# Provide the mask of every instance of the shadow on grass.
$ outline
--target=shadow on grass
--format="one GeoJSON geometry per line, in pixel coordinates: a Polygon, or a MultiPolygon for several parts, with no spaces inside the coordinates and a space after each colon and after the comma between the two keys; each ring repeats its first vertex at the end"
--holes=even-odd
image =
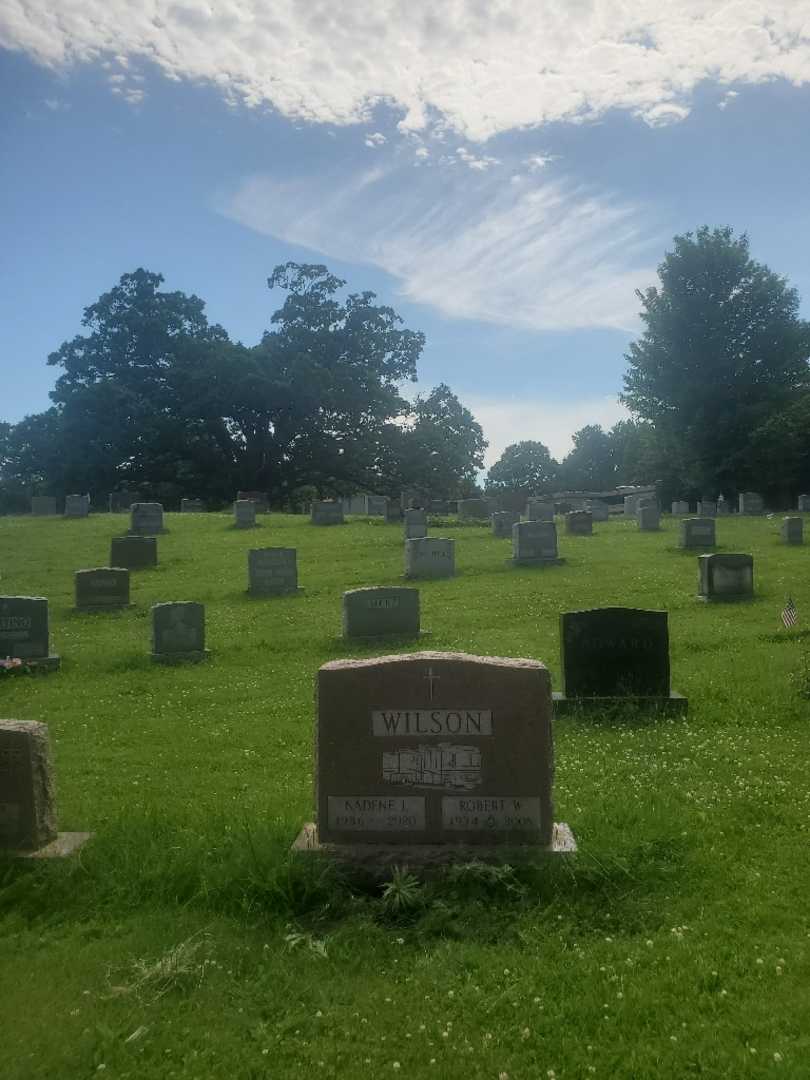
{"type": "Polygon", "coordinates": [[[802,630],[783,630],[768,634],[759,635],[759,640],[765,641],[778,644],[785,644],[804,641],[810,639],[810,629],[802,630]]]}

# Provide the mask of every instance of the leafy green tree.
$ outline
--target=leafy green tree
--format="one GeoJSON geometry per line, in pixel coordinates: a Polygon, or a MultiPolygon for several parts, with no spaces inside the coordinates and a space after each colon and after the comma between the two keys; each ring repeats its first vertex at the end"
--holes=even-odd
{"type": "Polygon", "coordinates": [[[609,435],[605,433],[600,425],[587,425],[573,434],[573,448],[563,460],[560,467],[560,478],[563,486],[572,490],[581,490],[602,491],[613,487],[616,482],[616,472],[609,435]]]}
{"type": "Polygon", "coordinates": [[[810,392],[796,394],[787,407],[774,414],[752,433],[748,449],[750,474],[754,479],[753,487],[767,496],[771,506],[795,507],[796,495],[810,492],[810,392]]]}
{"type": "Polygon", "coordinates": [[[786,406],[797,391],[807,386],[810,351],[810,325],[798,317],[799,297],[787,281],[750,257],[747,236],[734,237],[731,228],[704,228],[677,237],[658,269],[660,285],[638,293],[642,305],[643,335],[629,347],[623,399],[640,418],[653,422],[664,443],[677,448],[684,472],[682,483],[709,493],[746,486],[754,479],[748,447],[749,435],[786,406]]]}
{"type": "Polygon", "coordinates": [[[487,444],[480,424],[446,384],[440,384],[425,396],[419,396],[414,402],[411,421],[407,426],[388,432],[389,460],[394,459],[394,486],[417,489],[431,498],[450,498],[465,495],[476,490],[476,476],[482,468],[487,444]]]}
{"type": "Polygon", "coordinates": [[[559,468],[558,463],[552,458],[548,449],[542,442],[531,440],[524,440],[506,447],[498,461],[489,469],[486,486],[487,491],[499,491],[514,490],[531,494],[540,493],[550,488],[557,476],[559,468]]]}

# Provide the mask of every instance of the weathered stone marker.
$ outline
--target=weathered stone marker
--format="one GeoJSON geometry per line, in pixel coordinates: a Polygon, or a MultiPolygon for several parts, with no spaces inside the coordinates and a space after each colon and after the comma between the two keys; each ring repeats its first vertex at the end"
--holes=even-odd
{"type": "Polygon", "coordinates": [[[400,523],[403,519],[403,509],[399,502],[393,499],[388,499],[386,505],[384,518],[387,524],[400,523]]]}
{"type": "Polygon", "coordinates": [[[797,510],[800,512],[810,512],[810,495],[799,495],[797,502],[797,510]]]}
{"type": "Polygon", "coordinates": [[[57,501],[55,497],[47,496],[31,496],[31,514],[34,516],[53,516],[57,514],[57,501]]]}
{"type": "Polygon", "coordinates": [[[322,501],[313,501],[311,509],[311,524],[320,526],[337,525],[344,525],[344,516],[343,507],[341,502],[320,500],[322,501]]]}
{"type": "Polygon", "coordinates": [[[640,505],[637,510],[637,520],[640,531],[658,531],[660,528],[660,511],[656,505],[640,505]]]}
{"type": "Polygon", "coordinates": [[[265,548],[249,550],[248,561],[249,595],[257,597],[283,595],[299,592],[297,572],[297,551],[293,548],[265,548]]]}
{"type": "Polygon", "coordinates": [[[679,542],[679,547],[683,549],[704,549],[716,546],[716,537],[715,520],[711,518],[687,518],[680,521],[679,542]]]}
{"type": "Polygon", "coordinates": [[[75,605],[77,610],[90,612],[114,610],[129,606],[130,602],[130,572],[127,568],[99,568],[76,571],[74,575],[75,589],[75,605]]]}
{"type": "Polygon", "coordinates": [[[609,520],[609,508],[608,504],[600,500],[589,500],[587,504],[586,508],[591,514],[593,522],[605,522],[609,520]]]}
{"type": "Polygon", "coordinates": [[[155,502],[138,502],[131,505],[130,534],[154,536],[167,532],[163,523],[163,505],[155,502]]]}
{"type": "Polygon", "coordinates": [[[698,556],[698,599],[706,601],[725,601],[748,600],[753,598],[753,556],[746,554],[712,554],[698,556]]]}
{"type": "Polygon", "coordinates": [[[492,514],[491,519],[492,535],[497,538],[511,538],[513,526],[520,521],[520,515],[516,512],[505,510],[507,511],[497,511],[492,514]]]}
{"type": "Polygon", "coordinates": [[[460,520],[488,520],[490,516],[490,508],[488,500],[475,498],[469,499],[459,499],[457,505],[457,513],[460,520]]]}
{"type": "Polygon", "coordinates": [[[202,660],[209,654],[205,646],[205,610],[203,604],[194,602],[158,603],[152,607],[152,661],[165,663],[196,662],[202,660]]]}
{"type": "Polygon", "coordinates": [[[437,538],[421,538],[405,540],[405,577],[415,579],[452,577],[455,573],[455,541],[451,539],[437,538]]]}
{"type": "Polygon", "coordinates": [[[343,593],[342,624],[344,638],[365,638],[391,635],[418,636],[420,632],[420,606],[418,589],[405,587],[369,587],[350,590],[343,593]]]}
{"type": "Polygon", "coordinates": [[[385,516],[388,500],[385,496],[373,495],[367,495],[365,498],[365,514],[368,516],[385,516]]]}
{"type": "Polygon", "coordinates": [[[124,490],[125,491],[113,492],[108,495],[108,509],[110,513],[116,513],[129,512],[132,504],[139,500],[136,492],[124,490]]]}
{"type": "Polygon", "coordinates": [[[564,691],[554,694],[555,708],[561,713],[576,708],[604,708],[624,704],[669,711],[686,712],[688,700],[670,690],[670,668],[667,612],[616,607],[564,613],[560,617],[561,658],[564,691]]]}
{"type": "Polygon", "coordinates": [[[88,516],[90,511],[90,495],[70,494],[65,496],[65,503],[64,516],[71,518],[84,518],[88,516]]]}
{"type": "Polygon", "coordinates": [[[680,516],[689,515],[689,505],[688,501],[679,500],[672,503],[671,510],[672,515],[680,516]]]}
{"type": "Polygon", "coordinates": [[[404,536],[405,540],[422,538],[427,537],[427,511],[423,509],[417,509],[406,509],[403,514],[404,526],[404,536]]]}
{"type": "Polygon", "coordinates": [[[153,536],[130,535],[111,538],[110,557],[110,566],[124,568],[130,570],[146,569],[156,567],[158,562],[157,538],[153,536]]]}
{"type": "Polygon", "coordinates": [[[306,826],[295,847],[317,849],[370,867],[397,861],[412,863],[469,859],[471,847],[480,857],[489,848],[516,847],[524,854],[575,849],[569,828],[554,823],[552,797],[553,765],[550,680],[547,668],[536,660],[473,656],[460,653],[419,652],[364,660],[341,660],[325,664],[318,673],[317,765],[316,780],[317,826],[306,826]]]}
{"type": "Polygon", "coordinates": [[[535,498],[529,498],[526,503],[525,514],[528,521],[554,521],[554,503],[535,498]]]}
{"type": "Polygon", "coordinates": [[[760,494],[753,492],[741,492],[738,497],[738,508],[740,514],[753,515],[759,515],[764,513],[764,500],[760,494]]]}
{"type": "Polygon", "coordinates": [[[205,512],[205,506],[202,500],[194,498],[181,498],[180,509],[180,513],[201,513],[205,512]]]}
{"type": "Polygon", "coordinates": [[[238,491],[235,502],[245,500],[254,502],[259,513],[270,513],[269,497],[266,492],[256,491],[238,491]]]}
{"type": "Polygon", "coordinates": [[[592,535],[592,517],[589,511],[572,511],[564,515],[566,531],[569,535],[588,536],[592,535]]]}
{"type": "Polygon", "coordinates": [[[14,596],[0,596],[0,657],[18,658],[31,666],[43,671],[58,670],[60,663],[60,657],[49,653],[49,628],[48,603],[47,598],[14,596]]]}
{"type": "Polygon", "coordinates": [[[234,526],[238,529],[252,528],[256,526],[256,519],[257,507],[256,503],[251,500],[238,500],[233,503],[234,511],[234,526]]]}
{"type": "Polygon", "coordinates": [[[783,518],[780,531],[782,541],[786,544],[793,545],[803,545],[803,518],[790,516],[783,518]]]}
{"type": "Polygon", "coordinates": [[[556,524],[552,521],[535,520],[515,523],[512,530],[512,539],[513,557],[508,562],[514,566],[543,566],[563,564],[565,560],[558,557],[558,548],[556,524]]]}
{"type": "Polygon", "coordinates": [[[697,516],[700,518],[716,518],[718,511],[718,505],[716,500],[705,497],[697,502],[697,516]]]}

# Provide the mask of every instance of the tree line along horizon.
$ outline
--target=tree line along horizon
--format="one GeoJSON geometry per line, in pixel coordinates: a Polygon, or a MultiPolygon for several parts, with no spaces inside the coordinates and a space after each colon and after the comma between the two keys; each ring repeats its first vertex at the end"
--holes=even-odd
{"type": "Polygon", "coordinates": [[[773,505],[789,506],[810,484],[810,323],[799,317],[799,294],[785,279],[751,257],[747,235],[735,236],[731,227],[703,227],[676,237],[658,268],[659,284],[637,292],[644,331],[628,348],[621,398],[632,414],[608,431],[591,424],[574,433],[572,451],[558,463],[539,438],[511,444],[479,483],[487,441],[475,417],[444,382],[409,402],[399,387],[415,380],[425,335],[406,328],[393,307],[375,304],[374,292],[345,293],[346,282],[318,263],[277,265],[266,284],[287,294],[257,346],[232,341],[223,327],[209,323],[200,297],[161,290],[163,275],[138,268],[84,310],[81,333],[49,355],[47,363],[60,369],[48,409],[13,424],[0,421],[0,513],[28,510],[30,495],[137,490],[170,504],[187,495],[222,505],[238,490],[261,490],[279,508],[295,509],[315,497],[339,497],[363,491],[392,496],[409,489],[439,500],[507,491],[546,495],[554,490],[603,491],[622,485],[657,484],[663,501],[760,490],[773,505]]]}

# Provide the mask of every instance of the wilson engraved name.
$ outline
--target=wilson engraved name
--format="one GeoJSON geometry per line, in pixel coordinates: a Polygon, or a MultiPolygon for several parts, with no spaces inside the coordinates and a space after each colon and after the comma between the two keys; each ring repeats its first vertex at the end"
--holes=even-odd
{"type": "Polygon", "coordinates": [[[456,710],[434,709],[409,709],[407,710],[372,710],[372,732],[374,736],[388,737],[464,735],[469,736],[492,736],[492,711],[485,709],[462,709],[456,710]]]}

